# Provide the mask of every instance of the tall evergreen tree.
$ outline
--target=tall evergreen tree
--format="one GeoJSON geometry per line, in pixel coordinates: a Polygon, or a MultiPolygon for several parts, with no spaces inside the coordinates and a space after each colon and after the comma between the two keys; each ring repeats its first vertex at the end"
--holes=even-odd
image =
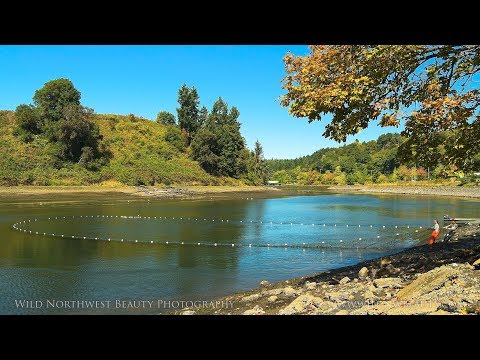
{"type": "Polygon", "coordinates": [[[239,112],[234,106],[228,111],[228,105],[220,97],[214,104],[205,124],[198,132],[192,143],[192,157],[199,162],[202,167],[208,172],[215,175],[231,176],[237,178],[245,171],[245,167],[241,157],[242,150],[245,150],[245,142],[240,132],[240,123],[238,122],[239,112]]]}
{"type": "Polygon", "coordinates": [[[265,184],[268,180],[270,173],[269,169],[266,163],[264,157],[263,148],[257,138],[255,143],[255,147],[253,153],[253,171],[258,184],[265,184]]]}
{"type": "Polygon", "coordinates": [[[185,130],[187,134],[187,145],[190,144],[195,134],[200,126],[199,115],[199,107],[198,109],[200,103],[199,98],[197,91],[193,86],[190,88],[184,83],[178,92],[178,102],[180,106],[177,109],[177,115],[178,123],[181,129],[185,130]]]}
{"type": "Polygon", "coordinates": [[[208,118],[208,111],[206,107],[204,106],[200,109],[199,116],[199,128],[203,126],[206,122],[208,118]]]}

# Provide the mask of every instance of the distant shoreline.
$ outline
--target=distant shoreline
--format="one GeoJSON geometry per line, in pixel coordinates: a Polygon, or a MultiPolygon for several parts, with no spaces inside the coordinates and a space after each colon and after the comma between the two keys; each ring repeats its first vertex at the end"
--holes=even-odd
{"type": "MultiPolygon", "coordinates": [[[[241,193],[285,194],[297,191],[289,186],[272,187],[266,186],[201,186],[197,185],[187,186],[129,186],[117,185],[113,186],[103,185],[91,185],[87,186],[22,186],[0,187],[0,197],[31,196],[38,196],[56,194],[72,195],[77,194],[123,194],[135,196],[161,198],[173,198],[209,195],[215,195],[241,193]]],[[[441,186],[409,185],[348,185],[346,186],[299,186],[303,190],[321,188],[336,192],[357,193],[412,195],[445,196],[476,199],[480,199],[480,187],[441,186]]]]}
{"type": "Polygon", "coordinates": [[[346,186],[332,186],[328,187],[329,190],[345,192],[351,192],[383,194],[419,195],[462,197],[469,198],[480,198],[480,187],[441,186],[436,187],[430,186],[420,186],[416,185],[412,186],[398,185],[399,186],[391,185],[387,186],[377,185],[348,185],[346,186]]]}
{"type": "Polygon", "coordinates": [[[248,193],[271,192],[279,189],[263,186],[181,186],[177,187],[169,186],[110,186],[92,185],[90,186],[22,186],[0,187],[0,198],[5,197],[27,196],[58,195],[97,194],[121,194],[145,197],[145,196],[159,198],[169,198],[206,195],[211,194],[236,193],[248,193]]]}

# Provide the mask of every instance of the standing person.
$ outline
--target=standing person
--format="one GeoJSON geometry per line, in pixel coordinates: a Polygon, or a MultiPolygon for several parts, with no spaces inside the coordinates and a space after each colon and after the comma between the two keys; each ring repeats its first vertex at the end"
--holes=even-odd
{"type": "Polygon", "coordinates": [[[434,229],[429,239],[429,244],[432,246],[440,232],[440,229],[437,218],[436,220],[435,218],[434,223],[434,229]]]}
{"type": "Polygon", "coordinates": [[[458,227],[458,224],[457,224],[455,219],[453,219],[450,225],[446,226],[445,229],[449,230],[447,234],[444,237],[443,242],[448,242],[451,238],[455,232],[458,227]]]}

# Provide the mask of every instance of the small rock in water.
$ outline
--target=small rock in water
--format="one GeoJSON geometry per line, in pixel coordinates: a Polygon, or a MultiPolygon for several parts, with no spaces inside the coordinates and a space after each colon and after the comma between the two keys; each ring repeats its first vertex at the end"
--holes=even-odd
{"type": "Polygon", "coordinates": [[[340,280],[339,283],[341,284],[345,284],[349,282],[350,282],[350,278],[347,276],[346,276],[340,280]]]}
{"type": "Polygon", "coordinates": [[[260,283],[260,286],[263,287],[267,287],[271,284],[266,280],[262,280],[260,283]]]}
{"type": "Polygon", "coordinates": [[[359,271],[358,276],[360,280],[366,280],[369,271],[368,268],[364,267],[359,271]]]}
{"type": "Polygon", "coordinates": [[[257,305],[252,309],[247,310],[242,314],[247,315],[260,315],[265,313],[265,311],[258,305],[257,305]]]}

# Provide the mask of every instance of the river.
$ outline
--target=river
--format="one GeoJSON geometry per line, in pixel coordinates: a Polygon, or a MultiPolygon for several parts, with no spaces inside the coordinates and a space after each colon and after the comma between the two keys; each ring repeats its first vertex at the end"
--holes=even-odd
{"type": "Polygon", "coordinates": [[[320,191],[307,194],[302,192],[276,197],[246,194],[198,199],[151,199],[119,194],[91,194],[32,197],[0,197],[0,314],[104,314],[159,313],[170,309],[164,306],[180,306],[173,301],[208,301],[216,297],[258,286],[260,280],[277,281],[353,264],[425,242],[428,238],[433,218],[441,218],[446,213],[459,217],[478,216],[479,202],[464,199],[422,196],[347,194],[320,191]],[[13,229],[14,224],[23,231],[13,229]]]}

